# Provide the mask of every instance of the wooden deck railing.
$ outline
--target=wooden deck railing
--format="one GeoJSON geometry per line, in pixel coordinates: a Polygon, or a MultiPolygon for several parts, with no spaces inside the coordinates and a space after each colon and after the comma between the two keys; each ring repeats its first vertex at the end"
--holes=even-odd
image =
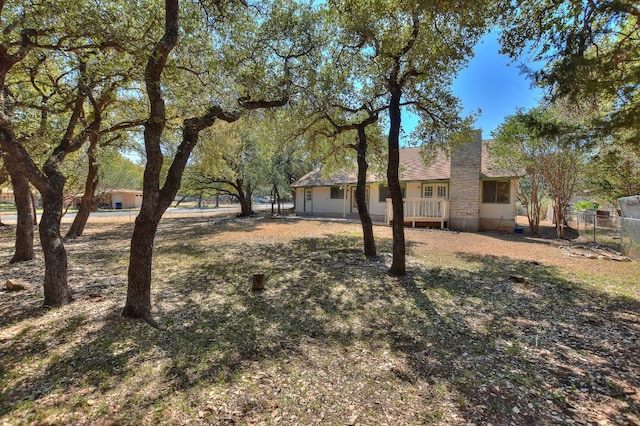
{"type": "MultiPolygon", "coordinates": [[[[449,200],[442,198],[404,198],[404,222],[410,222],[414,228],[417,222],[439,222],[442,230],[446,221],[448,224],[449,208],[449,200]]],[[[393,212],[391,199],[388,197],[385,216],[387,225],[393,220],[393,212]]]]}

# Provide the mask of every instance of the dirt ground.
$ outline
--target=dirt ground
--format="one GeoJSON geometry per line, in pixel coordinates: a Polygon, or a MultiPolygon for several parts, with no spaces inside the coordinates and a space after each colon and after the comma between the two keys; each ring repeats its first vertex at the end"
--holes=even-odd
{"type": "Polygon", "coordinates": [[[375,225],[379,259],[367,262],[359,252],[361,230],[358,223],[333,220],[257,217],[245,219],[200,216],[162,219],[154,253],[154,312],[170,330],[169,335],[118,319],[125,298],[128,242],[134,225],[128,221],[90,224],[82,238],[65,243],[70,256],[69,281],[76,303],[47,313],[40,308],[43,259],[10,266],[12,227],[0,228],[0,276],[28,287],[19,293],[0,289],[0,395],[0,424],[443,424],[546,425],[559,424],[640,424],[640,265],[574,234],[574,240],[554,240],[550,229],[544,229],[545,239],[499,232],[470,233],[406,228],[408,277],[396,279],[384,273],[391,260],[391,228],[375,225]],[[267,271],[269,290],[257,299],[238,287],[252,270],[267,271]],[[202,366],[202,357],[217,361],[202,366]]]}

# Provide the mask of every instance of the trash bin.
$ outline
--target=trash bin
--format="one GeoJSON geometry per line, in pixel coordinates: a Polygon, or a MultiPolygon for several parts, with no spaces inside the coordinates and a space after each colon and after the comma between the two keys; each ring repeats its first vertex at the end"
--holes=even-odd
{"type": "Polygon", "coordinates": [[[115,205],[115,209],[122,209],[122,203],[120,202],[116,202],[115,205]]]}

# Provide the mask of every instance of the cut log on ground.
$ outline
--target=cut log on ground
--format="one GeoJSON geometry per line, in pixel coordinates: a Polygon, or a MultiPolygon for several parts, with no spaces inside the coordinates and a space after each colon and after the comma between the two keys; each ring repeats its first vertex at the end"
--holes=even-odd
{"type": "Polygon", "coordinates": [[[265,286],[265,275],[262,273],[255,273],[254,275],[253,273],[253,278],[252,291],[260,291],[264,290],[265,286]]]}

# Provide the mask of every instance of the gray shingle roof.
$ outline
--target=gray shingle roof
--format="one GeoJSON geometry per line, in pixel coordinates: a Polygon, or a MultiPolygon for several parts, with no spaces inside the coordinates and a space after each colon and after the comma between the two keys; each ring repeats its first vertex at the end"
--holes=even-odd
{"type": "MultiPolygon", "coordinates": [[[[434,158],[430,159],[427,164],[420,153],[421,147],[400,148],[400,181],[415,181],[446,180],[450,179],[450,168],[451,162],[449,156],[439,151],[434,158]]],[[[357,181],[357,177],[354,164],[354,171],[337,173],[330,176],[323,175],[321,168],[318,168],[310,172],[291,185],[295,187],[325,186],[347,184],[355,184],[357,181]]],[[[485,145],[483,142],[481,175],[478,178],[514,177],[510,173],[506,173],[488,169],[488,153],[485,145]]],[[[370,174],[367,180],[369,182],[378,182],[385,181],[387,177],[380,177],[370,174]]]]}
{"type": "Polygon", "coordinates": [[[400,149],[400,177],[401,181],[443,180],[450,178],[450,158],[442,152],[438,152],[435,157],[431,159],[426,164],[420,152],[421,147],[413,147],[411,148],[404,148],[400,149]]]}
{"type": "Polygon", "coordinates": [[[321,168],[317,168],[308,173],[292,184],[293,187],[325,186],[353,183],[357,181],[356,173],[337,173],[330,176],[324,176],[322,172],[321,168]]]}

